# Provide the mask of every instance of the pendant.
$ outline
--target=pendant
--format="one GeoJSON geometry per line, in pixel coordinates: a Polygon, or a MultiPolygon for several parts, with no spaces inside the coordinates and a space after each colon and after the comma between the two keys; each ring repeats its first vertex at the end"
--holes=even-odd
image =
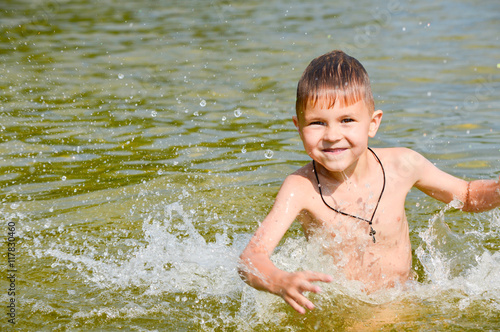
{"type": "Polygon", "coordinates": [[[370,225],[370,231],[369,235],[372,236],[374,244],[375,242],[376,244],[376,241],[375,236],[376,232],[370,225]]]}

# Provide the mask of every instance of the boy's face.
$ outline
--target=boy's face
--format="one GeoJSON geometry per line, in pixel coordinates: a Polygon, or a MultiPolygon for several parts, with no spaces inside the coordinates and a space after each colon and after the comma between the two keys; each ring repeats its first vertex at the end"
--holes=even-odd
{"type": "Polygon", "coordinates": [[[294,123],[298,130],[304,146],[305,150],[310,157],[331,172],[343,172],[354,166],[360,157],[367,151],[368,141],[368,137],[374,137],[379,127],[382,116],[382,111],[370,112],[363,100],[361,100],[347,107],[340,107],[338,101],[333,108],[325,108],[320,101],[315,108],[308,108],[298,117],[293,117],[294,123]]]}

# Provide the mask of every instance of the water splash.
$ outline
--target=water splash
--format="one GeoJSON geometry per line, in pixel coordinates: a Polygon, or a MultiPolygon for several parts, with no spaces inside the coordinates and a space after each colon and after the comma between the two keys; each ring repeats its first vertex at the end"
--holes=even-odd
{"type": "Polygon", "coordinates": [[[51,248],[38,253],[38,256],[47,255],[54,257],[59,262],[73,263],[81,273],[83,278],[100,288],[125,289],[132,287],[146,287],[144,295],[157,295],[163,293],[183,293],[192,292],[202,297],[215,295],[230,296],[241,288],[236,270],[237,259],[239,252],[232,244],[227,234],[217,234],[215,242],[207,242],[197,229],[189,213],[185,212],[180,203],[173,203],[165,206],[162,213],[152,212],[145,214],[142,227],[145,241],[129,240],[133,247],[125,255],[123,251],[104,259],[98,259],[91,255],[76,255],[65,252],[62,248],[51,248]]]}
{"type": "Polygon", "coordinates": [[[488,242],[498,238],[499,230],[498,224],[500,220],[497,210],[482,215],[489,216],[489,220],[473,216],[476,222],[471,221],[471,225],[462,226],[463,234],[453,232],[445,222],[446,216],[445,212],[451,209],[461,207],[461,202],[454,201],[429,219],[429,227],[419,233],[422,241],[415,252],[424,269],[429,280],[428,286],[434,288],[438,287],[442,292],[453,290],[455,295],[462,299],[461,306],[473,299],[490,301],[493,307],[500,308],[500,287],[497,282],[500,278],[500,252],[488,248],[488,242]]]}
{"type": "MultiPolygon", "coordinates": [[[[430,218],[426,227],[420,231],[421,242],[417,242],[416,257],[425,270],[425,281],[410,283],[404,287],[365,294],[359,282],[348,280],[339,272],[331,256],[323,255],[324,241],[306,241],[302,235],[288,236],[271,258],[279,268],[289,271],[304,269],[323,272],[334,276],[334,283],[320,284],[324,293],[307,295],[316,304],[317,309],[300,318],[279,297],[252,289],[240,280],[236,271],[239,254],[248,241],[250,234],[229,234],[222,225],[232,223],[218,218],[222,230],[208,237],[201,230],[205,220],[196,209],[187,210],[188,202],[184,199],[175,203],[168,203],[163,200],[146,206],[144,212],[138,216],[140,236],[125,235],[120,239],[111,240],[103,248],[89,233],[71,242],[63,240],[49,244],[49,238],[34,237],[32,248],[35,264],[48,263],[53,278],[71,279],[74,286],[57,295],[57,306],[48,298],[27,298],[24,302],[32,315],[49,315],[70,316],[70,326],[99,326],[103,320],[138,319],[152,316],[154,321],[174,316],[172,328],[186,317],[185,310],[189,308],[185,328],[212,331],[228,328],[244,331],[259,328],[272,330],[276,326],[286,326],[293,331],[312,329],[356,330],[360,326],[415,329],[430,315],[437,316],[444,320],[458,320],[457,326],[466,326],[474,313],[497,313],[500,309],[500,253],[487,247],[491,240],[498,238],[500,230],[500,215],[497,211],[468,220],[471,225],[463,234],[456,234],[443,222],[454,223],[450,218],[451,204],[430,218]],[[79,308],[75,313],[66,308],[73,305],[75,296],[79,298],[79,308]],[[112,298],[110,303],[95,298],[112,298]],[[478,224],[484,225],[478,232],[478,224]]],[[[71,228],[45,220],[40,232],[72,236],[71,228]]],[[[30,232],[27,217],[16,211],[2,215],[4,219],[22,218],[21,227],[26,234],[30,232]]],[[[484,326],[493,326],[495,319],[486,316],[484,326]]],[[[145,194],[145,202],[153,199],[145,194]]]]}

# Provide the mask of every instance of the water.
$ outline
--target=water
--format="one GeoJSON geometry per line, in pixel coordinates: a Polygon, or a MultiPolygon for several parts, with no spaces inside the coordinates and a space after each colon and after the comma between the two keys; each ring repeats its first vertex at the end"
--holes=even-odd
{"type": "Polygon", "coordinates": [[[278,266],[292,270],[310,268],[332,273],[337,279],[319,295],[310,295],[320,308],[304,316],[295,315],[279,298],[253,290],[240,281],[236,271],[238,255],[270,207],[283,177],[308,161],[292,122],[296,82],[311,58],[341,47],[363,62],[371,76],[377,107],[385,110],[382,126],[371,146],[407,146],[422,153],[446,171],[465,178],[494,178],[499,176],[500,128],[499,70],[498,1],[341,2],[257,1],[234,3],[223,1],[183,1],[152,3],[102,1],[98,2],[48,0],[44,1],[3,1],[0,19],[0,184],[2,236],[1,329],[54,331],[285,330],[497,330],[500,325],[500,258],[499,249],[500,215],[498,210],[479,214],[463,214],[412,190],[406,204],[418,280],[406,290],[395,289],[366,296],[355,282],[342,279],[326,257],[318,256],[317,243],[306,243],[297,224],[292,227],[273,258],[278,266]],[[8,294],[8,244],[15,243],[15,297],[8,294]],[[9,300],[16,299],[15,325],[8,323],[9,300]],[[15,238],[9,242],[9,227],[15,227],[15,238]]]}

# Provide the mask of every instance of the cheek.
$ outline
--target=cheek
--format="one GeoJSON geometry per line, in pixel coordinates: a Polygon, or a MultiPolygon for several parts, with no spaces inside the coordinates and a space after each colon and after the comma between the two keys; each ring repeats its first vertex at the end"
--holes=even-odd
{"type": "Polygon", "coordinates": [[[302,130],[301,135],[301,139],[304,141],[310,141],[308,142],[316,141],[319,135],[317,130],[313,130],[309,128],[302,130]]]}
{"type": "Polygon", "coordinates": [[[302,141],[305,148],[307,149],[311,149],[315,147],[318,143],[319,139],[318,133],[314,131],[304,131],[301,136],[302,141]]]}
{"type": "Polygon", "coordinates": [[[369,130],[369,126],[361,125],[348,129],[345,133],[345,136],[351,137],[354,140],[359,141],[363,140],[368,139],[369,130]]]}

